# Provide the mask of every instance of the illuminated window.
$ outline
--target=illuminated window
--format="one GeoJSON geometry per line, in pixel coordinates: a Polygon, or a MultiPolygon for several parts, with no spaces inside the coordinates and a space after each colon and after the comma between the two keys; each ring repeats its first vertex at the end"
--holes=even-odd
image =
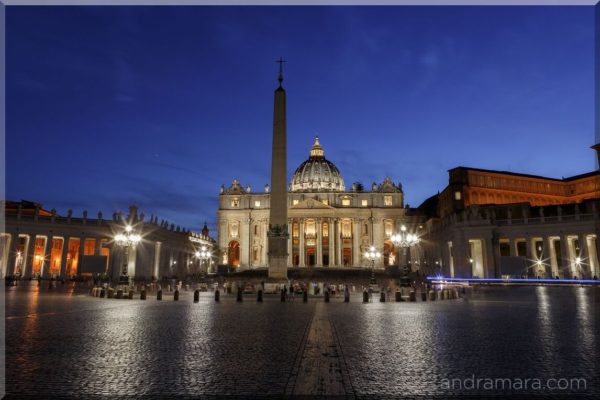
{"type": "Polygon", "coordinates": [[[364,199],[361,201],[361,205],[364,207],[368,206],[368,200],[364,199]]]}
{"type": "Polygon", "coordinates": [[[299,236],[299,225],[298,223],[294,223],[292,226],[292,235],[294,238],[298,238],[299,236]]]}
{"type": "Polygon", "coordinates": [[[295,205],[296,205],[300,202],[299,201],[298,199],[293,199],[293,200],[292,204],[295,205]]]}
{"type": "Polygon", "coordinates": [[[255,200],[254,204],[256,208],[257,207],[260,207],[261,205],[261,201],[259,200],[255,200]]]}
{"type": "Polygon", "coordinates": [[[462,196],[460,191],[455,191],[454,196],[455,200],[461,200],[462,196]]]}
{"type": "Polygon", "coordinates": [[[231,202],[231,206],[234,207],[239,207],[239,198],[237,197],[233,197],[235,198],[232,198],[231,202]]]}
{"type": "Polygon", "coordinates": [[[343,220],[342,223],[342,236],[347,238],[351,237],[352,230],[351,229],[351,221],[349,220],[343,220]]]}
{"type": "Polygon", "coordinates": [[[393,225],[394,227],[393,221],[389,220],[385,220],[384,223],[384,232],[385,236],[389,237],[390,236],[393,234],[393,225]]]}
{"type": "Polygon", "coordinates": [[[392,196],[387,195],[385,196],[384,197],[384,206],[392,206],[392,196]]]}
{"type": "Polygon", "coordinates": [[[239,233],[239,223],[240,222],[236,221],[229,224],[229,229],[230,237],[233,238],[237,238],[239,233]]]}
{"type": "Polygon", "coordinates": [[[92,238],[88,239],[85,239],[84,246],[84,255],[93,255],[95,254],[95,250],[96,240],[92,238]]]}
{"type": "Polygon", "coordinates": [[[345,206],[350,206],[351,202],[350,204],[350,199],[348,198],[343,198],[342,201],[342,205],[345,206]]]}
{"type": "Polygon", "coordinates": [[[328,205],[328,200],[327,199],[323,199],[321,200],[323,204],[328,205]]]}
{"type": "Polygon", "coordinates": [[[307,236],[313,236],[313,238],[316,234],[316,227],[315,220],[313,219],[307,219],[306,221],[305,228],[305,232],[307,236]]]}

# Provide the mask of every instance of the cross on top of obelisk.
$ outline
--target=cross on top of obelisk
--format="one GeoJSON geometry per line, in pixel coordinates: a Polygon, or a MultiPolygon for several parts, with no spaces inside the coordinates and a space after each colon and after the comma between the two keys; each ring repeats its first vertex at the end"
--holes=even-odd
{"type": "Polygon", "coordinates": [[[283,77],[282,70],[282,66],[284,62],[286,62],[281,56],[279,60],[276,60],[276,63],[279,63],[279,78],[278,76],[279,86],[281,89],[282,85],[283,77]]]}

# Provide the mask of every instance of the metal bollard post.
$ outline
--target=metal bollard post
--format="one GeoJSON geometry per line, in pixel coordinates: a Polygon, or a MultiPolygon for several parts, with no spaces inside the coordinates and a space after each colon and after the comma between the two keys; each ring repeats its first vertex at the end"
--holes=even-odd
{"type": "Polygon", "coordinates": [[[259,289],[257,292],[257,302],[263,302],[263,291],[259,289]]]}
{"type": "Polygon", "coordinates": [[[328,290],[326,290],[324,294],[324,300],[325,302],[329,302],[330,300],[330,295],[328,290]]]}
{"type": "Polygon", "coordinates": [[[117,299],[122,299],[123,297],[123,291],[122,289],[118,289],[117,292],[117,299]]]}
{"type": "Polygon", "coordinates": [[[382,290],[380,294],[380,302],[386,302],[385,292],[382,290]]]}
{"type": "Polygon", "coordinates": [[[162,289],[159,289],[157,292],[157,300],[162,300],[162,289]]]}
{"type": "Polygon", "coordinates": [[[143,287],[140,293],[140,299],[142,300],[146,300],[147,295],[146,294],[146,289],[144,288],[143,287]]]}
{"type": "Polygon", "coordinates": [[[107,298],[113,298],[114,296],[114,290],[113,288],[109,288],[107,292],[107,298]]]}
{"type": "Polygon", "coordinates": [[[174,294],[174,301],[178,301],[179,299],[179,290],[177,289],[175,289],[174,294]]]}
{"type": "Polygon", "coordinates": [[[416,301],[416,295],[414,290],[411,290],[409,293],[409,301],[414,302],[416,301]]]}
{"type": "Polygon", "coordinates": [[[427,294],[425,290],[425,288],[421,293],[421,298],[423,302],[427,301],[427,294]]]}
{"type": "Polygon", "coordinates": [[[435,296],[435,292],[434,290],[430,290],[429,293],[429,299],[430,301],[434,301],[436,300],[435,296]]]}
{"type": "Polygon", "coordinates": [[[215,302],[219,302],[220,300],[220,293],[219,289],[216,289],[215,292],[215,302]]]}
{"type": "Polygon", "coordinates": [[[396,302],[400,302],[404,301],[402,299],[402,294],[398,289],[395,293],[395,300],[396,302]]]}
{"type": "Polygon", "coordinates": [[[128,293],[128,299],[133,299],[134,294],[134,290],[132,289],[130,289],[128,293]]]}
{"type": "Polygon", "coordinates": [[[241,288],[238,288],[237,295],[237,302],[241,302],[243,301],[242,292],[241,288]]]}
{"type": "Polygon", "coordinates": [[[282,290],[281,289],[280,296],[280,300],[281,302],[285,302],[286,300],[285,292],[282,290]]]}
{"type": "Polygon", "coordinates": [[[106,291],[103,287],[100,292],[100,297],[103,298],[105,297],[106,291]]]}
{"type": "Polygon", "coordinates": [[[197,288],[194,292],[194,297],[193,301],[194,303],[198,303],[199,301],[199,296],[200,292],[197,288]]]}
{"type": "Polygon", "coordinates": [[[308,290],[305,289],[303,292],[303,302],[305,302],[305,304],[308,300],[308,290]]]}
{"type": "Polygon", "coordinates": [[[344,295],[344,302],[349,302],[350,300],[350,294],[349,292],[345,292],[344,295]]]}
{"type": "Polygon", "coordinates": [[[369,297],[368,292],[364,291],[363,294],[363,303],[368,303],[369,301],[369,297]]]}

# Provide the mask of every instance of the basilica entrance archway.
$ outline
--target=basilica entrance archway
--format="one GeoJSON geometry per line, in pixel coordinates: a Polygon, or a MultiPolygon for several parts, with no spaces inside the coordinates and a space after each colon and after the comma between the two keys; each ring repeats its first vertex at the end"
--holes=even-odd
{"type": "Polygon", "coordinates": [[[229,243],[228,248],[228,265],[230,266],[239,267],[240,263],[240,249],[239,242],[234,240],[229,243]]]}
{"type": "Polygon", "coordinates": [[[310,266],[311,267],[315,265],[316,263],[316,258],[315,249],[314,247],[310,247],[306,249],[306,266],[310,266]]]}

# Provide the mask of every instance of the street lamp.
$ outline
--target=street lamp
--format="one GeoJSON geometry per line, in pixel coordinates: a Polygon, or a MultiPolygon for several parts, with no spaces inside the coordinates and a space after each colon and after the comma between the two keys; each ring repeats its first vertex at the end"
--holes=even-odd
{"type": "Polygon", "coordinates": [[[375,260],[377,260],[381,257],[381,253],[379,251],[378,252],[374,246],[370,246],[369,250],[364,253],[364,257],[370,260],[371,262],[371,278],[370,283],[372,284],[376,284],[374,269],[375,260]]]}
{"type": "Polygon", "coordinates": [[[200,263],[203,263],[210,259],[211,259],[212,255],[211,251],[205,246],[202,246],[201,248],[194,253],[195,257],[199,260],[200,263]]]}
{"type": "MultiPolygon", "coordinates": [[[[415,245],[420,241],[419,237],[415,234],[409,233],[405,225],[402,225],[400,229],[400,233],[393,234],[390,239],[394,245],[403,249],[403,255],[406,256],[409,248],[415,245]]],[[[408,265],[404,265],[404,277],[406,277],[409,267],[408,265]]]]}
{"type": "Polygon", "coordinates": [[[128,286],[129,282],[128,270],[129,252],[130,248],[135,248],[136,245],[141,241],[141,237],[138,233],[134,231],[131,225],[126,225],[125,231],[115,236],[115,240],[116,244],[124,248],[124,261],[123,266],[119,280],[119,285],[123,285],[128,286]]]}

